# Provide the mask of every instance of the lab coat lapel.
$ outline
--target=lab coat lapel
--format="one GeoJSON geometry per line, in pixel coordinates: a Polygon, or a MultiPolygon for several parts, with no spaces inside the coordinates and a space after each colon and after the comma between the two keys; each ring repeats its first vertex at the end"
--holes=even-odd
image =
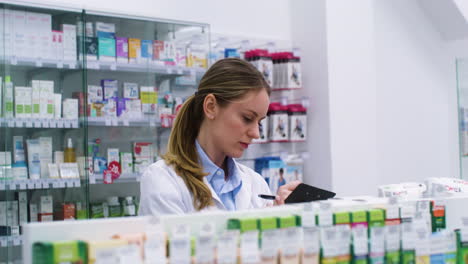
{"type": "Polygon", "coordinates": [[[252,183],[250,177],[246,177],[246,175],[244,171],[239,167],[237,163],[234,165],[237,166],[238,173],[241,175],[242,183],[242,185],[240,189],[235,198],[236,205],[236,209],[239,210],[250,209],[251,205],[252,187],[252,183]]]}
{"type": "Polygon", "coordinates": [[[216,207],[220,208],[218,209],[226,210],[226,209],[224,205],[219,197],[216,193],[212,188],[211,184],[207,181],[206,177],[203,177],[203,179],[204,183],[208,186],[211,192],[212,197],[214,201],[216,207]]]}

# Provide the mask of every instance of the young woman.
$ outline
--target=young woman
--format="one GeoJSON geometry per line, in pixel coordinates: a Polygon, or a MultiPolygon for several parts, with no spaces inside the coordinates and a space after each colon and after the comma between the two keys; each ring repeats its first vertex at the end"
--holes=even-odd
{"type": "MultiPolygon", "coordinates": [[[[249,63],[239,59],[230,58],[217,61],[204,75],[195,94],[187,99],[179,111],[172,130],[168,145],[168,151],[161,160],[149,166],[142,176],[140,188],[141,192],[139,215],[182,214],[211,209],[234,210],[257,208],[273,205],[273,201],[265,200],[257,196],[261,194],[270,194],[269,187],[261,176],[249,168],[236,162],[233,158],[240,158],[251,142],[259,136],[259,123],[266,116],[269,104],[270,87],[264,80],[261,73],[249,63]]],[[[276,196],[275,204],[283,204],[287,196],[295,189],[299,182],[293,182],[280,187],[276,196]]]]}

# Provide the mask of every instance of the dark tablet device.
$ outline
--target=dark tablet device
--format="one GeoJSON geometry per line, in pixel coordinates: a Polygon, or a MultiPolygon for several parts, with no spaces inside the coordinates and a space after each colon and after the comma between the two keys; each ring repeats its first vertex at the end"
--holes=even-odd
{"type": "Polygon", "coordinates": [[[286,198],[285,202],[286,204],[291,203],[298,203],[315,201],[320,200],[325,200],[331,198],[333,198],[336,194],[332,192],[325,190],[312,186],[302,183],[296,187],[296,189],[286,198]]]}

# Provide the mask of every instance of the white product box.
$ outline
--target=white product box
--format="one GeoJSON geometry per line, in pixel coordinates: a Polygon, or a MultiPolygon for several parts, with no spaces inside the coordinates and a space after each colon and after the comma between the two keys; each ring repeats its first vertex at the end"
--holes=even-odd
{"type": "Polygon", "coordinates": [[[54,163],[59,164],[64,162],[64,152],[62,151],[55,151],[54,154],[54,163]]]}
{"type": "Polygon", "coordinates": [[[53,200],[51,195],[44,195],[46,196],[41,196],[40,199],[39,209],[38,213],[41,214],[53,213],[53,200]]]}
{"type": "Polygon", "coordinates": [[[98,37],[111,38],[115,38],[115,24],[110,23],[96,22],[95,25],[95,36],[98,37]]]}
{"type": "Polygon", "coordinates": [[[20,118],[30,118],[31,116],[32,91],[32,87],[26,87],[16,86],[15,89],[15,117],[20,118]]]}
{"type": "Polygon", "coordinates": [[[121,153],[120,154],[120,161],[122,172],[122,174],[128,173],[132,173],[133,171],[133,158],[132,153],[127,152],[123,152],[121,153]]]}
{"type": "Polygon", "coordinates": [[[48,164],[53,162],[53,155],[52,146],[53,146],[52,142],[52,137],[41,137],[39,138],[40,150],[39,157],[40,161],[41,171],[41,178],[49,178],[49,175],[48,164]]]}
{"type": "Polygon", "coordinates": [[[60,119],[62,116],[62,94],[58,93],[54,93],[54,116],[56,119],[60,119]]]}
{"type": "Polygon", "coordinates": [[[63,40],[63,59],[69,61],[73,61],[77,60],[77,29],[75,25],[66,24],[62,24],[63,40]]]}
{"type": "Polygon", "coordinates": [[[104,96],[104,100],[110,99],[118,96],[118,81],[116,80],[102,80],[101,83],[103,88],[104,96]]]}
{"type": "Polygon", "coordinates": [[[38,208],[36,204],[31,203],[30,205],[29,203],[29,210],[30,222],[38,222],[38,208]]]}
{"type": "Polygon", "coordinates": [[[40,13],[38,14],[39,18],[39,30],[38,28],[39,36],[39,44],[38,49],[39,53],[37,57],[44,59],[53,59],[54,57],[54,52],[55,52],[52,48],[52,18],[50,14],[46,14],[40,13]]]}
{"type": "Polygon", "coordinates": [[[21,225],[28,222],[28,211],[27,204],[28,206],[27,196],[27,192],[23,191],[17,193],[18,198],[19,214],[19,222],[21,225]]]}
{"type": "Polygon", "coordinates": [[[16,57],[27,57],[28,51],[32,49],[32,47],[27,47],[27,35],[26,16],[26,12],[22,11],[11,11],[12,16],[13,20],[13,52],[16,57]]]}
{"type": "Polygon", "coordinates": [[[136,83],[127,83],[126,81],[123,85],[123,96],[124,98],[133,99],[139,99],[139,93],[138,84],[136,83]]]}
{"type": "Polygon", "coordinates": [[[72,99],[68,98],[63,101],[63,118],[68,119],[77,119],[78,117],[78,99],[72,99]]]}
{"type": "Polygon", "coordinates": [[[114,99],[110,99],[105,101],[104,102],[104,107],[102,108],[103,114],[104,116],[109,117],[117,117],[117,113],[116,102],[114,99]]]}
{"type": "Polygon", "coordinates": [[[56,178],[60,178],[59,168],[57,164],[55,163],[48,163],[48,166],[49,178],[56,179],[56,178]]]}
{"type": "Polygon", "coordinates": [[[41,117],[40,108],[40,98],[41,100],[40,94],[41,90],[40,81],[36,80],[32,80],[31,84],[32,88],[32,112],[31,117],[34,118],[39,118],[41,117]]]}
{"type": "Polygon", "coordinates": [[[293,141],[305,141],[307,136],[307,117],[304,113],[304,115],[291,115],[290,118],[290,140],[293,141]]]}
{"type": "Polygon", "coordinates": [[[14,88],[13,83],[10,81],[8,75],[5,79],[5,83],[4,90],[5,88],[4,95],[4,101],[2,105],[3,109],[3,113],[4,117],[8,118],[12,118],[14,115],[14,88]]]}
{"type": "Polygon", "coordinates": [[[283,141],[288,140],[289,136],[289,127],[288,116],[285,112],[280,114],[273,114],[269,116],[270,127],[269,131],[270,135],[270,140],[273,141],[283,141]]]}
{"type": "Polygon", "coordinates": [[[107,151],[107,161],[109,165],[111,163],[109,162],[115,161],[119,162],[119,149],[117,148],[108,148],[107,151]]]}
{"type": "Polygon", "coordinates": [[[14,32],[13,15],[11,10],[6,9],[4,10],[2,9],[0,13],[0,22],[1,26],[0,30],[3,35],[4,39],[4,41],[0,41],[0,47],[3,49],[0,49],[6,53],[3,54],[7,57],[14,55],[13,44],[14,36],[14,32]]]}
{"type": "Polygon", "coordinates": [[[41,89],[40,94],[40,115],[42,118],[46,118],[53,119],[54,117],[55,100],[54,93],[54,82],[52,81],[42,81],[41,79],[40,84],[41,89]]]}
{"type": "Polygon", "coordinates": [[[103,88],[100,86],[92,85],[88,85],[88,104],[94,103],[97,102],[102,102],[103,98],[103,88]]]}
{"type": "Polygon", "coordinates": [[[126,117],[131,118],[140,118],[142,115],[142,107],[141,100],[137,99],[134,99],[126,101],[126,117]]]}
{"type": "Polygon", "coordinates": [[[54,30],[52,32],[52,59],[59,60],[57,61],[62,61],[64,57],[64,49],[63,40],[64,36],[62,31],[58,31],[54,30]]]}
{"type": "Polygon", "coordinates": [[[26,16],[26,32],[25,30],[26,36],[25,57],[32,58],[38,58],[41,54],[40,40],[40,30],[41,30],[39,18],[39,14],[32,12],[25,12],[26,16]]]}

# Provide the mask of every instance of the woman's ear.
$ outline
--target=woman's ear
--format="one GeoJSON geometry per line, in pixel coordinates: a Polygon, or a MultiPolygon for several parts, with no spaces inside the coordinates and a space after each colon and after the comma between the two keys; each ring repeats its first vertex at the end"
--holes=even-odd
{"type": "Polygon", "coordinates": [[[204,113],[207,119],[212,120],[214,120],[215,119],[218,112],[218,109],[219,107],[217,103],[216,97],[212,94],[207,94],[209,95],[205,96],[203,106],[204,113]]]}

